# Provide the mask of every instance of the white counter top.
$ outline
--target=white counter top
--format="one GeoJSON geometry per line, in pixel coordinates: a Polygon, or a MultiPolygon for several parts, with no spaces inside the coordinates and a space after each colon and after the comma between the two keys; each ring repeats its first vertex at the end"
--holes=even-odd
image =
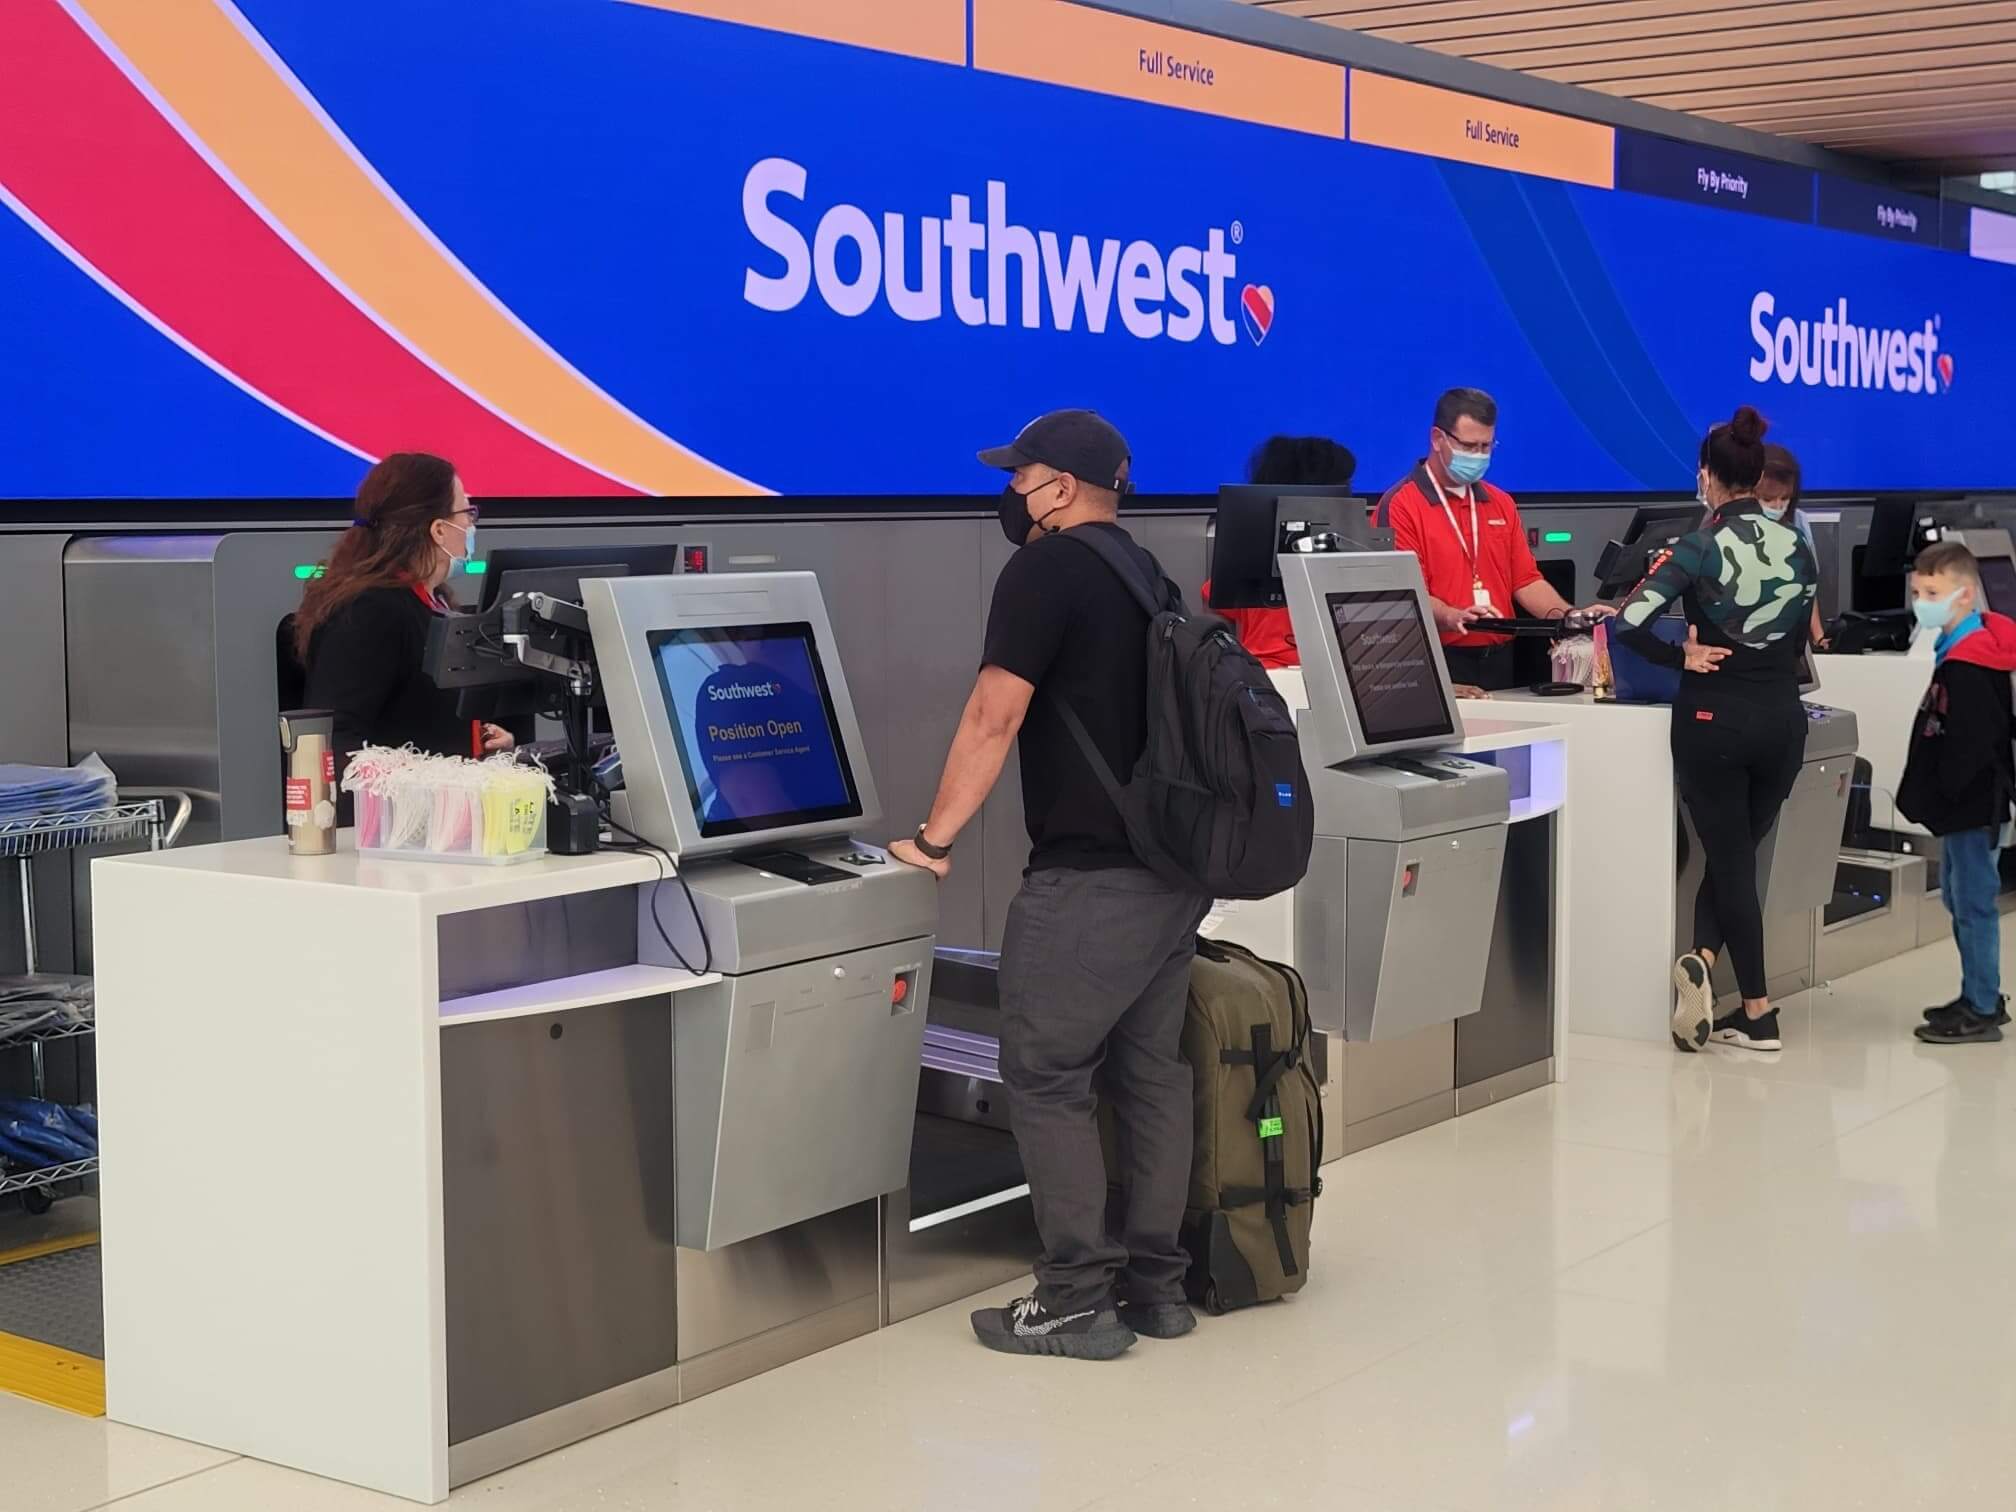
{"type": "Polygon", "coordinates": [[[97,860],[94,873],[132,868],[179,873],[193,882],[204,878],[305,885],[411,899],[425,915],[432,916],[517,904],[537,899],[656,881],[673,870],[651,856],[607,851],[584,857],[549,856],[533,861],[496,866],[383,860],[359,856],[354,847],[354,830],[339,831],[337,852],[323,856],[295,856],[281,836],[97,860]]]}
{"type": "Polygon", "coordinates": [[[1569,736],[1568,726],[1555,722],[1523,721],[1483,712],[1495,709],[1496,700],[1457,700],[1464,733],[1462,740],[1447,749],[1467,754],[1531,746],[1553,741],[1565,741],[1569,736]]]}

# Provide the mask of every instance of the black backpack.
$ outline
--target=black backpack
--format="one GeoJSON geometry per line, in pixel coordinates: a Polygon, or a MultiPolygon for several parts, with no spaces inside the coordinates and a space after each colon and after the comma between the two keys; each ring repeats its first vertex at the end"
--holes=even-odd
{"type": "Polygon", "coordinates": [[[1181,593],[1156,564],[1153,585],[1119,542],[1098,530],[1077,530],[1063,536],[1092,550],[1114,571],[1148,615],[1146,746],[1125,785],[1116,778],[1078,715],[1053,694],[1053,701],[1092,770],[1121,814],[1136,859],[1172,886],[1218,898],[1257,900],[1296,886],[1308,869],[1313,843],[1313,806],[1292,716],[1257,660],[1241,646],[1228,623],[1214,614],[1187,615],[1181,593]]]}

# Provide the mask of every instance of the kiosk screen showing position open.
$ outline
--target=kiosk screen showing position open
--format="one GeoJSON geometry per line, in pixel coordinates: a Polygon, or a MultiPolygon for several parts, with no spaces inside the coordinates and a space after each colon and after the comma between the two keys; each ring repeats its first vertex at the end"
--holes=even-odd
{"type": "Polygon", "coordinates": [[[1435,643],[1412,589],[1389,589],[1327,594],[1327,604],[1366,745],[1373,747],[1454,733],[1453,711],[1444,696],[1435,643]]]}
{"type": "Polygon", "coordinates": [[[669,629],[649,633],[647,640],[669,711],[695,816],[704,839],[860,816],[860,802],[844,746],[833,717],[830,693],[809,623],[669,629]]]}

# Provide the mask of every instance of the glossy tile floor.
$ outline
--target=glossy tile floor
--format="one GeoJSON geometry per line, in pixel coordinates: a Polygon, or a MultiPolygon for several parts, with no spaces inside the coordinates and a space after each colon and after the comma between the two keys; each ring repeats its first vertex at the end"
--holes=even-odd
{"type": "MultiPolygon", "coordinates": [[[[963,1306],[915,1320],[465,1489],[450,1504],[493,1512],[685,1512],[689,1509],[1079,1509],[1132,1512],[1169,1508],[1485,1509],[1981,1509],[2016,1505],[2016,1045],[1937,1050],[1908,1037],[1920,1004],[1949,995],[1957,966],[1950,944],[1891,962],[1785,1006],[1789,1048],[1780,1058],[1681,1057],[1658,1045],[1579,1039],[1569,1047],[1567,1082],[1333,1165],[1315,1237],[1321,1266],[1304,1296],[1101,1366],[992,1357],[970,1340],[963,1306]]],[[[375,1512],[405,1504],[169,1440],[0,1398],[0,1505],[8,1512],[76,1512],[114,1502],[125,1512],[375,1512]]]]}

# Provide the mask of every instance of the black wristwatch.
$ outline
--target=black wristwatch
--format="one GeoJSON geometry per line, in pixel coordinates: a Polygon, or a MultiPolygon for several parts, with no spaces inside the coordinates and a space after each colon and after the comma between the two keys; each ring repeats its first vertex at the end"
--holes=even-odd
{"type": "Polygon", "coordinates": [[[921,854],[931,860],[937,861],[947,859],[952,851],[952,845],[938,846],[926,838],[924,824],[919,824],[913,840],[921,854]]]}

